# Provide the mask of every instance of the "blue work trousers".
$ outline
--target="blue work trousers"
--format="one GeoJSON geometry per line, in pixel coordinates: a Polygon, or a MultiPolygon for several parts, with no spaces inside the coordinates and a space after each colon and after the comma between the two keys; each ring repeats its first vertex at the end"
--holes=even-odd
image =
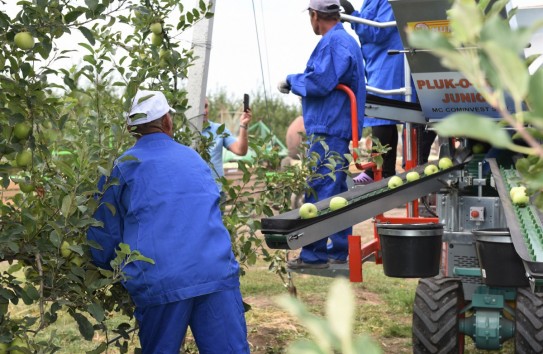
{"type": "MultiPolygon", "coordinates": [[[[327,153],[323,145],[318,141],[311,144],[308,153],[310,155],[315,152],[319,154],[320,158],[320,162],[316,169],[316,173],[324,177],[309,181],[309,185],[316,194],[307,193],[305,197],[305,202],[313,203],[333,196],[343,192],[347,191],[346,177],[347,177],[348,162],[343,156],[349,152],[349,140],[327,135],[320,135],[327,146],[329,151],[337,152],[341,157],[337,161],[335,179],[327,175],[332,171],[325,165],[331,162],[327,157],[327,153]]],[[[346,260],[348,255],[348,240],[347,236],[352,233],[352,226],[346,229],[329,236],[331,242],[328,246],[328,239],[324,238],[320,240],[303,247],[300,256],[303,261],[307,263],[327,263],[329,258],[339,260],[346,260]]]]}
{"type": "Polygon", "coordinates": [[[139,327],[139,336],[143,354],[178,354],[188,327],[190,327],[200,354],[250,354],[247,338],[247,331],[241,294],[239,288],[235,288],[196,297],[181,301],[160,305],[136,308],[135,314],[139,327]]]}

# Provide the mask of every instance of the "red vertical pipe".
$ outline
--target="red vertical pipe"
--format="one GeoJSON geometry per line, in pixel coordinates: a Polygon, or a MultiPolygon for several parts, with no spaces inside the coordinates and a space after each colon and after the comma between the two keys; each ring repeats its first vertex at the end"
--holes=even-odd
{"type": "Polygon", "coordinates": [[[349,266],[350,282],[363,282],[362,273],[361,245],[361,236],[357,235],[348,235],[349,260],[349,266]]]}

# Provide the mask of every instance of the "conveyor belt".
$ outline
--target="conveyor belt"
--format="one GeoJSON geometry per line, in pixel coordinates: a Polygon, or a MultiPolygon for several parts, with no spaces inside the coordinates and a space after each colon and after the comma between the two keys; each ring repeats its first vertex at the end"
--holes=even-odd
{"type": "Polygon", "coordinates": [[[542,217],[536,207],[532,205],[521,207],[513,204],[509,193],[511,188],[517,185],[516,183],[520,178],[517,171],[513,169],[505,169],[499,166],[495,159],[488,159],[502,205],[515,250],[522,259],[529,277],[533,292],[543,293],[543,228],[542,217]]]}
{"type": "Polygon", "coordinates": [[[421,107],[419,103],[415,103],[396,100],[386,98],[369,94],[366,95],[365,113],[366,116],[384,119],[395,120],[411,123],[427,124],[427,118],[423,115],[421,107]]]}
{"type": "Polygon", "coordinates": [[[346,207],[332,212],[328,207],[331,197],[315,203],[320,214],[316,217],[309,219],[300,219],[298,208],[285,213],[261,220],[262,232],[269,247],[281,249],[297,249],[344,229],[421,197],[437,191],[447,186],[445,178],[452,170],[463,168],[464,163],[459,163],[450,168],[428,176],[424,175],[423,170],[429,164],[418,166],[413,170],[419,172],[421,178],[413,182],[406,182],[405,178],[406,172],[396,175],[402,178],[404,182],[402,186],[392,189],[387,186],[389,179],[385,179],[363,186],[355,186],[348,191],[337,195],[347,199],[350,203],[346,207]]]}

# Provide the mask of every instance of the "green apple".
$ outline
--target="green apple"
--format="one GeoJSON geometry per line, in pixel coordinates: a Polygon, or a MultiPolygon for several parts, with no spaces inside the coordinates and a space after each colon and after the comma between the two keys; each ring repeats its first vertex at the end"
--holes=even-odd
{"type": "Polygon", "coordinates": [[[474,145],[473,144],[472,151],[475,154],[480,154],[484,153],[486,149],[484,145],[480,143],[478,143],[474,145]]]}
{"type": "Polygon", "coordinates": [[[61,244],[60,248],[60,252],[63,258],[67,259],[68,258],[71,256],[72,252],[70,248],[70,243],[64,240],[61,244]]]}
{"type": "Polygon", "coordinates": [[[34,39],[30,33],[25,31],[16,34],[14,38],[15,45],[19,48],[24,50],[28,50],[33,48],[34,44],[34,39]]]}
{"type": "Polygon", "coordinates": [[[155,46],[160,46],[162,43],[162,35],[160,34],[156,35],[158,34],[153,33],[151,36],[151,43],[155,46]]]}
{"type": "Polygon", "coordinates": [[[29,150],[25,150],[18,153],[17,153],[15,161],[17,166],[20,167],[25,167],[31,164],[32,160],[32,152],[29,150]]]}
{"type": "Polygon", "coordinates": [[[7,354],[9,353],[8,349],[10,345],[9,343],[0,343],[0,354],[7,354]]]}
{"type": "Polygon", "coordinates": [[[428,164],[424,169],[424,174],[427,175],[431,175],[437,173],[439,170],[437,166],[432,164],[428,164]]]}
{"type": "Polygon", "coordinates": [[[388,187],[391,189],[393,189],[403,185],[403,180],[398,176],[394,176],[390,178],[388,182],[388,187]]]}
{"type": "MultiPolygon", "coordinates": [[[[29,346],[25,339],[19,337],[15,337],[11,344],[11,348],[16,347],[23,349],[29,349],[29,346]]],[[[27,352],[16,349],[13,349],[8,353],[13,354],[23,354],[27,352]]]]}
{"type": "Polygon", "coordinates": [[[31,183],[23,182],[21,182],[17,185],[19,185],[19,189],[24,193],[30,193],[34,191],[35,189],[34,185],[31,183]]]}
{"type": "Polygon", "coordinates": [[[77,255],[70,260],[70,261],[72,264],[78,267],[81,267],[83,263],[83,258],[81,256],[77,255]]]}
{"type": "Polygon", "coordinates": [[[528,196],[524,193],[520,192],[518,192],[513,195],[512,200],[513,204],[519,206],[523,207],[527,205],[530,201],[528,196]]]}
{"type": "Polygon", "coordinates": [[[510,197],[513,198],[515,194],[520,193],[526,195],[526,187],[522,186],[514,186],[516,187],[512,187],[510,191],[510,197]]]}
{"type": "Polygon", "coordinates": [[[21,140],[26,139],[30,135],[31,129],[32,127],[28,124],[24,122],[20,122],[20,123],[15,124],[13,131],[14,136],[19,139],[21,140]]]}
{"type": "Polygon", "coordinates": [[[156,35],[160,35],[162,32],[162,24],[159,22],[154,22],[156,23],[152,23],[149,28],[150,28],[151,32],[156,35]]]}
{"type": "Polygon", "coordinates": [[[300,207],[299,212],[300,218],[305,219],[316,217],[318,214],[318,210],[316,206],[312,203],[305,203],[300,207]]]}
{"type": "Polygon", "coordinates": [[[452,167],[453,165],[453,164],[452,160],[448,157],[443,157],[438,161],[438,165],[439,169],[444,170],[452,167]]]}
{"type": "Polygon", "coordinates": [[[338,196],[334,197],[330,200],[329,208],[333,211],[340,209],[348,205],[349,204],[347,200],[343,197],[338,196]]]}
{"type": "Polygon", "coordinates": [[[415,171],[411,171],[406,174],[406,179],[408,182],[412,182],[419,179],[420,177],[419,173],[415,171]]]}

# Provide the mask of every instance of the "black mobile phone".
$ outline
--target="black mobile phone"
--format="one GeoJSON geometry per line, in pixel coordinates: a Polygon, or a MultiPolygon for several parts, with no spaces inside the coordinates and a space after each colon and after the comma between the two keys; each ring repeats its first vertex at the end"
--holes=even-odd
{"type": "Polygon", "coordinates": [[[244,112],[247,112],[249,108],[249,96],[248,94],[244,94],[243,103],[243,108],[244,112]]]}

